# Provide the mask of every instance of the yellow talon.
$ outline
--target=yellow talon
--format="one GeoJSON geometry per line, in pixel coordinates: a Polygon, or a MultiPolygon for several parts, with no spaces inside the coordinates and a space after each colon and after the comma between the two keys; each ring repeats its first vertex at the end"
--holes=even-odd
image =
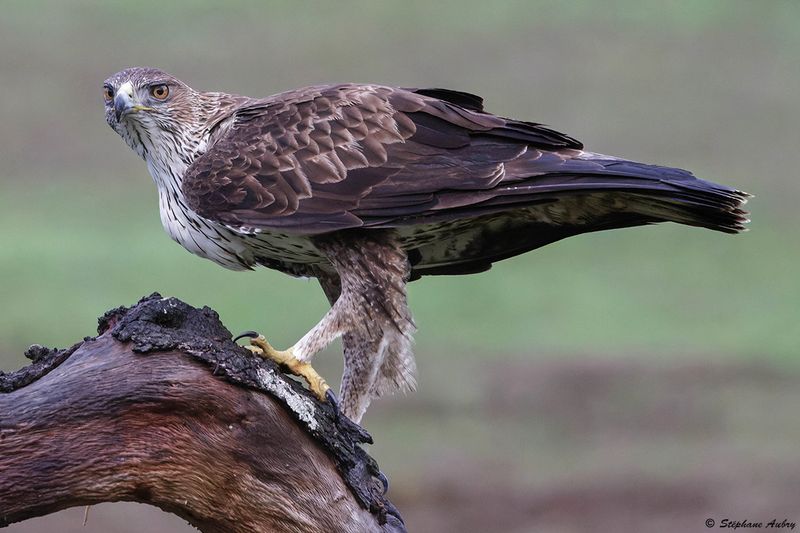
{"type": "Polygon", "coordinates": [[[271,346],[263,335],[250,339],[251,346],[245,347],[252,352],[264,358],[272,360],[284,367],[292,374],[304,378],[308,384],[310,389],[320,400],[325,401],[327,392],[330,388],[323,377],[314,369],[310,363],[298,360],[294,355],[292,347],[284,351],[278,350],[271,346]]]}

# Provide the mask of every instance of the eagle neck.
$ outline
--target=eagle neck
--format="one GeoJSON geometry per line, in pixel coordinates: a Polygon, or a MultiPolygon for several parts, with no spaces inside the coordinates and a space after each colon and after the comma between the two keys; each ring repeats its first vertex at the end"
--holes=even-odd
{"type": "Polygon", "coordinates": [[[183,126],[179,128],[168,128],[164,127],[150,128],[149,143],[152,149],[146,150],[144,155],[151,175],[158,187],[182,196],[181,187],[184,175],[193,162],[207,151],[212,131],[219,123],[232,114],[234,109],[247,98],[221,93],[197,93],[197,97],[189,112],[183,116],[183,126]]]}

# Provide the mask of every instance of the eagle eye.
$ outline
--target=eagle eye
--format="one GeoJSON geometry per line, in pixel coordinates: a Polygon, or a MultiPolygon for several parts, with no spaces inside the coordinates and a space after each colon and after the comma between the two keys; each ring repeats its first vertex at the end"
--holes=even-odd
{"type": "Polygon", "coordinates": [[[107,102],[112,102],[114,98],[114,94],[113,90],[109,85],[108,87],[107,85],[103,87],[103,91],[104,99],[107,102]]]}
{"type": "Polygon", "coordinates": [[[168,97],[169,93],[169,89],[168,85],[164,84],[158,84],[150,87],[149,92],[152,97],[158,100],[164,100],[168,97]]]}

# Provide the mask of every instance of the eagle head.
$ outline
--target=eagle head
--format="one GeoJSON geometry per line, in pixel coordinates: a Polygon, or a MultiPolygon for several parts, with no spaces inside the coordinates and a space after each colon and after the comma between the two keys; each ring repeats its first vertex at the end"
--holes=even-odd
{"type": "Polygon", "coordinates": [[[103,85],[106,121],[126,142],[136,153],[150,163],[157,160],[167,164],[172,160],[190,161],[195,156],[202,141],[207,113],[204,107],[202,95],[168,73],[154,68],[136,67],[123,70],[106,79],[103,85]]]}

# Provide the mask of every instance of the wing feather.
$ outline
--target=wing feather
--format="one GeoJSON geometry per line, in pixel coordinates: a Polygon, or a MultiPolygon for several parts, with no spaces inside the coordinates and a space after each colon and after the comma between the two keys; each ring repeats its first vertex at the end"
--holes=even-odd
{"type": "MultiPolygon", "coordinates": [[[[743,193],[697,179],[686,171],[637,163],[583,152],[581,142],[539,124],[508,119],[484,113],[480,97],[442,89],[398,89],[373,85],[338,85],[306,88],[243,104],[224,125],[225,131],[213,132],[214,143],[188,169],[182,185],[189,205],[202,216],[236,229],[277,229],[302,235],[314,235],[349,228],[365,227],[388,228],[474,217],[561,200],[565,195],[586,194],[599,191],[624,191],[664,198],[666,202],[680,203],[706,226],[725,231],[741,229],[743,193]]],[[[668,211],[652,209],[625,220],[650,221],[668,211]]]]}

